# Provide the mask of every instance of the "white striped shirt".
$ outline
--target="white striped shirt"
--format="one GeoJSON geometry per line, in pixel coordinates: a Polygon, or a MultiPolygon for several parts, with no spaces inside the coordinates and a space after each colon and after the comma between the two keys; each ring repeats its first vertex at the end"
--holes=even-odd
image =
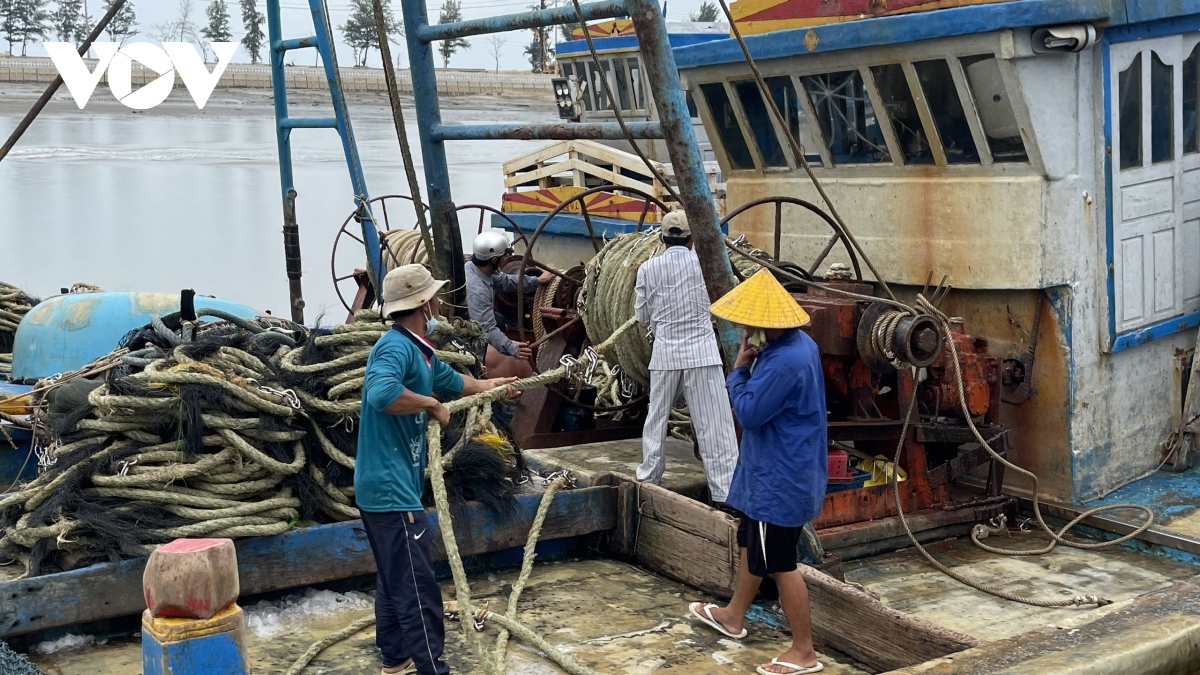
{"type": "Polygon", "coordinates": [[[683,246],[670,246],[660,255],[643,262],[637,273],[635,292],[635,316],[639,322],[650,324],[655,336],[649,370],[679,370],[717,365],[723,365],[709,310],[710,303],[697,254],[683,246]]]}

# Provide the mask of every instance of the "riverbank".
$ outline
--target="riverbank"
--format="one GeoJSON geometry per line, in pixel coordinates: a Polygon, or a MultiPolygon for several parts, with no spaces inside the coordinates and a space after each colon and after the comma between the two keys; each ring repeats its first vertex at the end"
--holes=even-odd
{"type": "MultiPolygon", "coordinates": [[[[552,75],[507,72],[467,71],[438,69],[436,73],[440,96],[495,95],[553,99],[552,75]]],[[[51,59],[43,57],[0,57],[0,82],[46,84],[59,75],[51,59]]],[[[217,86],[223,88],[243,88],[270,91],[272,84],[270,67],[265,64],[234,63],[226,67],[217,86]]],[[[383,69],[374,68],[342,68],[340,72],[344,92],[387,92],[383,69]]],[[[299,90],[326,90],[327,84],[324,68],[289,64],[285,69],[289,92],[299,90]]],[[[158,74],[135,63],[131,72],[131,81],[135,88],[158,78],[158,74]]],[[[410,70],[400,69],[396,74],[401,93],[412,93],[410,70]]],[[[96,61],[89,58],[86,62],[89,72],[95,69],[96,61]]],[[[176,76],[176,86],[182,88],[182,81],[176,76]]],[[[101,88],[107,88],[105,79],[101,79],[101,88]]],[[[214,64],[208,64],[210,71],[214,64]]]]}

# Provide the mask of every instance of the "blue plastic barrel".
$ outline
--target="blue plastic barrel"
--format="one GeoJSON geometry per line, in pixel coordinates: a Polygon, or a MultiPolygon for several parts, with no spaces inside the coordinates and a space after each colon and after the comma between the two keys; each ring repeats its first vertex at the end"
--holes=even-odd
{"type": "MultiPolygon", "coordinates": [[[[19,325],[14,342],[12,379],[16,381],[35,379],[77,369],[117,348],[119,340],[131,330],[146,325],[154,318],[180,311],[180,294],[148,292],[96,292],[55,296],[42,301],[26,314],[19,325]]],[[[259,313],[246,305],[209,297],[195,296],[194,307],[216,309],[244,318],[253,318],[259,313]]]]}

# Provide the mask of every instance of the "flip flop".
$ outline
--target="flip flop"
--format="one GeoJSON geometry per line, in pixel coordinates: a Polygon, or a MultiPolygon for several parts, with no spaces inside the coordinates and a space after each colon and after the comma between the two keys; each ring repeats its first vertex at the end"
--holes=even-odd
{"type": "MultiPolygon", "coordinates": [[[[408,665],[403,667],[398,670],[391,670],[387,668],[383,668],[381,671],[381,675],[410,675],[417,672],[417,668],[411,659],[407,661],[408,665]]],[[[395,666],[391,668],[397,668],[395,666]]]]}
{"type": "Polygon", "coordinates": [[[732,633],[711,616],[711,609],[719,606],[710,603],[708,604],[698,602],[694,602],[689,605],[689,612],[697,619],[726,636],[733,639],[742,639],[747,635],[747,631],[744,627],[740,633],[736,634],[732,633]]]}
{"type": "Polygon", "coordinates": [[[822,671],[824,667],[822,663],[818,661],[813,667],[804,668],[798,665],[781,661],[774,657],[769,664],[779,666],[791,669],[790,671],[783,673],[778,673],[766,670],[761,666],[756,667],[756,672],[760,675],[806,675],[822,671]]]}

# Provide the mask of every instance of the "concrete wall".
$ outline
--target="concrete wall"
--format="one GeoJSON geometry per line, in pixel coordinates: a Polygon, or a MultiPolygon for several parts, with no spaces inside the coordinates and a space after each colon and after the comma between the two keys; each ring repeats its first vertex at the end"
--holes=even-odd
{"type": "MultiPolygon", "coordinates": [[[[551,76],[536,74],[527,75],[447,71],[438,70],[437,74],[440,95],[506,95],[516,97],[553,99],[551,76]]],[[[0,57],[0,82],[50,83],[58,74],[50,59],[37,57],[17,58],[0,57]]],[[[270,67],[262,64],[230,64],[222,75],[218,86],[225,88],[237,87],[267,89],[271,87],[270,67]]],[[[382,69],[359,68],[341,68],[342,86],[347,91],[387,91],[382,69]]],[[[328,85],[322,68],[307,66],[291,66],[286,68],[287,85],[288,89],[326,89],[328,85]]],[[[132,75],[133,86],[137,87],[158,78],[154,72],[134,64],[132,75]]],[[[412,93],[411,77],[408,70],[397,71],[397,79],[402,93],[412,93]]],[[[89,70],[95,69],[95,60],[86,60],[89,70]]],[[[176,76],[176,85],[182,87],[182,81],[176,76]]]]}

